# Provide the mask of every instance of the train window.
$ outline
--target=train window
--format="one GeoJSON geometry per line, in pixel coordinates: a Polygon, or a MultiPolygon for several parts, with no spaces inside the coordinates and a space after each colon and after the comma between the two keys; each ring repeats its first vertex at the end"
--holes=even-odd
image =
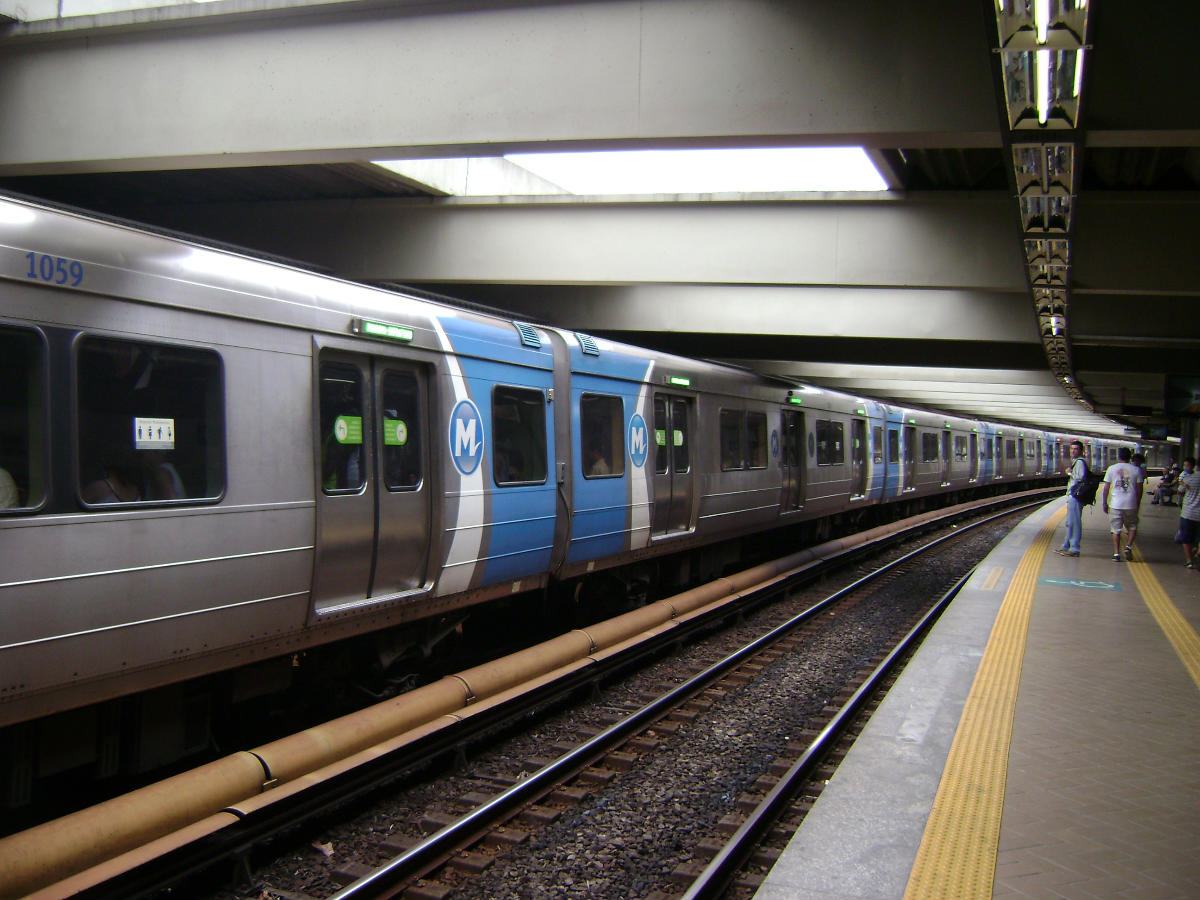
{"type": "Polygon", "coordinates": [[[1007,440],[1005,443],[1005,459],[1017,459],[1016,444],[1015,440],[1007,440]]]}
{"type": "Polygon", "coordinates": [[[842,422],[838,422],[826,420],[817,420],[816,425],[817,451],[817,465],[838,465],[844,463],[844,426],[842,422]]]}
{"type": "Polygon", "coordinates": [[[922,462],[929,462],[939,460],[938,437],[937,433],[927,432],[921,435],[922,441],[922,462]]]}
{"type": "Polygon", "coordinates": [[[590,394],[582,394],[580,401],[580,423],[583,475],[588,478],[599,477],[616,477],[624,474],[624,427],[623,403],[620,397],[590,394]]]}
{"type": "Polygon", "coordinates": [[[964,435],[956,435],[954,438],[954,459],[958,461],[964,461],[968,459],[968,438],[964,435]]]}
{"type": "Polygon", "coordinates": [[[382,439],[383,480],[387,489],[393,491],[416,490],[422,481],[421,436],[421,414],[418,381],[411,372],[384,371],[381,386],[380,408],[381,412],[380,431],[382,439]]]}
{"type": "Polygon", "coordinates": [[[359,368],[345,364],[325,363],[320,366],[320,455],[322,488],[327,493],[355,492],[361,490],[366,481],[363,439],[363,381],[359,368]]]}
{"type": "Polygon", "coordinates": [[[666,400],[657,398],[654,400],[655,456],[655,468],[656,474],[665,474],[668,470],[670,454],[666,433],[668,425],[667,420],[666,400]]]}
{"type": "Polygon", "coordinates": [[[690,444],[688,434],[688,403],[683,400],[671,400],[672,430],[672,459],[675,472],[682,474],[690,471],[690,444]]]}
{"type": "Polygon", "coordinates": [[[900,460],[899,437],[899,431],[895,429],[889,429],[888,436],[888,461],[893,464],[898,464],[900,460]]]}
{"type": "Polygon", "coordinates": [[[989,439],[984,439],[984,446],[986,454],[986,459],[990,461],[994,459],[993,441],[989,439]]]}
{"type": "Polygon", "coordinates": [[[872,459],[873,463],[877,465],[883,463],[883,439],[882,441],[883,430],[881,426],[874,426],[872,429],[872,448],[873,452],[872,459]]]}
{"type": "Polygon", "coordinates": [[[738,470],[745,468],[742,452],[742,411],[723,409],[720,412],[720,432],[721,466],[723,471],[738,470]]]}
{"type": "Polygon", "coordinates": [[[0,328],[0,384],[5,385],[0,397],[0,512],[39,507],[45,498],[45,435],[44,422],[46,386],[45,381],[45,353],[43,341],[35,332],[22,329],[0,328]]]}
{"type": "Polygon", "coordinates": [[[546,403],[544,394],[541,390],[510,387],[496,387],[493,392],[492,411],[494,445],[493,452],[493,469],[495,482],[499,485],[544,483],[547,477],[546,434],[546,403]]]}
{"type": "Polygon", "coordinates": [[[765,413],[759,412],[746,412],[746,447],[748,467],[754,469],[767,467],[767,421],[765,413]]]}
{"type": "Polygon", "coordinates": [[[786,411],[783,416],[782,453],[782,465],[790,467],[799,467],[801,463],[801,455],[803,444],[802,415],[786,411]]]}
{"type": "Polygon", "coordinates": [[[78,408],[79,494],[87,504],[101,504],[216,499],[224,492],[224,428],[221,359],[215,352],[167,345],[86,337],[80,342],[76,362],[78,408]]]}

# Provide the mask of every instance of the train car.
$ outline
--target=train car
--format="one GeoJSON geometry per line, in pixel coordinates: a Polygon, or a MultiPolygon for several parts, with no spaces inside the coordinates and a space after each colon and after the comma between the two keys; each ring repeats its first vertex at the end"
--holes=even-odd
{"type": "MultiPolygon", "coordinates": [[[[371,640],[351,653],[379,664],[431,651],[482,605],[540,590],[551,603],[600,572],[673,585],[741,561],[743,541],[793,525],[801,541],[906,514],[957,492],[1050,473],[1025,464],[1016,429],[907,408],[362,285],[16,199],[0,198],[0,462],[17,488],[16,504],[0,511],[0,727],[83,709],[55,727],[87,736],[64,758],[35,760],[43,775],[88,762],[102,773],[143,768],[204,744],[211,710],[285,687],[303,653],[350,638],[371,640]],[[142,735],[136,761],[99,763],[131,715],[142,735]],[[90,705],[166,686],[131,712],[90,705]],[[196,677],[229,672],[220,693],[192,690],[196,677]]],[[[0,731],[0,749],[20,755],[37,740],[0,731]]]]}

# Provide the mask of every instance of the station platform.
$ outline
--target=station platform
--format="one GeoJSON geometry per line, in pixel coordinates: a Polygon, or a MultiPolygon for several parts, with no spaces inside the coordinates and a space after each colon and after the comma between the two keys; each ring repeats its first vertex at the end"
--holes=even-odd
{"type": "Polygon", "coordinates": [[[1066,498],[1051,502],[1024,520],[986,559],[933,629],[855,743],[756,894],[756,900],[887,898],[1200,898],[1200,572],[1184,568],[1182,550],[1173,542],[1180,508],[1153,505],[1144,497],[1132,562],[1114,561],[1107,519],[1098,505],[1084,509],[1082,551],[1078,559],[1057,555],[1065,535],[1066,498]]]}

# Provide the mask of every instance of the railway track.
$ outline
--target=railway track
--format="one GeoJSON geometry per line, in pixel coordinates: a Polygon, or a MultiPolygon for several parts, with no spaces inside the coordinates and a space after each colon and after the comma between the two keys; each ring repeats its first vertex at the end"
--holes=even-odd
{"type": "MultiPolygon", "coordinates": [[[[391,830],[350,857],[341,842],[310,841],[313,853],[322,858],[326,893],[309,893],[322,884],[318,877],[301,890],[287,887],[278,896],[330,896],[339,883],[348,885],[334,896],[470,896],[474,885],[483,885],[527,850],[536,857],[558,829],[586,824],[590,804],[601,803],[617,783],[659,757],[695,728],[695,723],[796,654],[792,644],[803,637],[773,631],[752,646],[706,666],[698,680],[676,685],[640,707],[627,697],[608,701],[611,725],[599,720],[565,729],[565,733],[502,768],[456,776],[454,794],[407,817],[413,828],[391,830]],[[475,807],[462,816],[463,804],[475,807]],[[395,857],[380,868],[379,859],[395,857]]],[[[419,742],[405,751],[379,752],[387,764],[359,767],[332,779],[335,800],[319,800],[297,791],[302,800],[276,806],[269,814],[241,811],[236,837],[213,835],[170,851],[155,864],[128,868],[114,879],[84,886],[82,896],[151,896],[160,888],[163,869],[177,878],[210,866],[213,855],[248,859],[251,848],[319,810],[378,792],[380,780],[395,779],[433,757],[462,756],[472,741],[465,725],[443,729],[432,742],[419,742]]],[[[613,672],[661,654],[663,645],[688,639],[675,625],[654,639],[594,656],[606,656],[613,672]]],[[[544,683],[528,694],[529,708],[542,708],[601,680],[596,670],[544,683]]],[[[472,729],[502,733],[532,713],[496,702],[488,713],[465,717],[472,729]]],[[[721,828],[729,828],[728,814],[712,821],[723,824],[683,854],[668,880],[673,886],[701,861],[721,828]]],[[[744,616],[761,597],[736,596],[722,612],[682,616],[697,632],[714,628],[707,615],[744,616]]],[[[590,857],[594,863],[621,868],[621,842],[590,857]]],[[[218,892],[214,897],[271,896],[272,886],[255,887],[248,892],[218,892]]],[[[787,631],[797,631],[819,612],[814,608],[801,621],[788,623],[787,631]]],[[[746,784],[763,788],[762,771],[746,784]]],[[[773,580],[768,591],[783,591],[783,581],[773,580]]],[[[853,672],[863,671],[865,660],[854,660],[853,672]]],[[[648,885],[643,895],[650,896],[663,886],[648,885]]],[[[810,578],[819,569],[804,566],[810,578]]],[[[894,584],[898,575],[880,576],[894,584]]],[[[667,889],[663,896],[682,896],[667,889]]]]}
{"type": "MultiPolygon", "coordinates": [[[[337,875],[359,877],[334,895],[332,900],[377,900],[396,896],[410,899],[491,896],[496,886],[482,881],[500,858],[511,868],[519,855],[538,852],[530,832],[540,829],[550,830],[571,810],[576,811],[614,787],[621,775],[635,770],[672,740],[684,740],[697,721],[743,693],[743,689],[801,653],[815,632],[827,627],[827,616],[852,616],[885,592],[901,590],[937,547],[959,535],[947,535],[839,590],[684,682],[666,691],[578,747],[558,747],[565,753],[458,818],[449,812],[423,817],[430,834],[372,871],[342,866],[337,875]],[[507,841],[492,829],[506,829],[507,841]]],[[[668,880],[681,890],[655,888],[643,896],[664,900],[721,897],[730,886],[748,896],[761,876],[753,869],[767,867],[831,771],[830,753],[859,712],[953,596],[961,580],[952,589],[907,617],[909,627],[903,640],[880,659],[853,670],[838,690],[772,760],[763,760],[762,772],[731,800],[730,810],[717,820],[710,836],[697,840],[690,860],[671,867],[668,880]],[[764,846],[776,822],[784,825],[774,836],[777,847],[764,846]]],[[[623,862],[615,851],[597,860],[618,867],[623,862]]],[[[703,775],[710,784],[728,780],[714,771],[703,775]]],[[[464,804],[484,799],[476,795],[463,798],[464,804]]],[[[598,894],[608,897],[611,886],[605,885],[598,894]]]]}

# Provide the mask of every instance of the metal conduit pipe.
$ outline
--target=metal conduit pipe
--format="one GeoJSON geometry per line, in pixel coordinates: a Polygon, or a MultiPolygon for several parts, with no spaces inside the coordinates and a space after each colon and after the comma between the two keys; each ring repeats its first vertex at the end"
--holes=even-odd
{"type": "Polygon", "coordinates": [[[128,794],[0,840],[0,897],[21,897],[163,835],[187,826],[263,789],[267,777],[258,757],[243,751],[128,794]]]}
{"type": "MultiPolygon", "coordinates": [[[[299,778],[379,743],[560,668],[587,660],[589,656],[651,629],[839,551],[893,533],[901,527],[891,523],[853,536],[828,542],[718,580],[480,666],[469,669],[368,708],[249,751],[242,751],[204,766],[0,840],[0,897],[20,897],[76,875],[84,870],[166,836],[280,785],[299,778]]],[[[907,525],[950,513],[950,509],[909,518],[907,525]]]]}

